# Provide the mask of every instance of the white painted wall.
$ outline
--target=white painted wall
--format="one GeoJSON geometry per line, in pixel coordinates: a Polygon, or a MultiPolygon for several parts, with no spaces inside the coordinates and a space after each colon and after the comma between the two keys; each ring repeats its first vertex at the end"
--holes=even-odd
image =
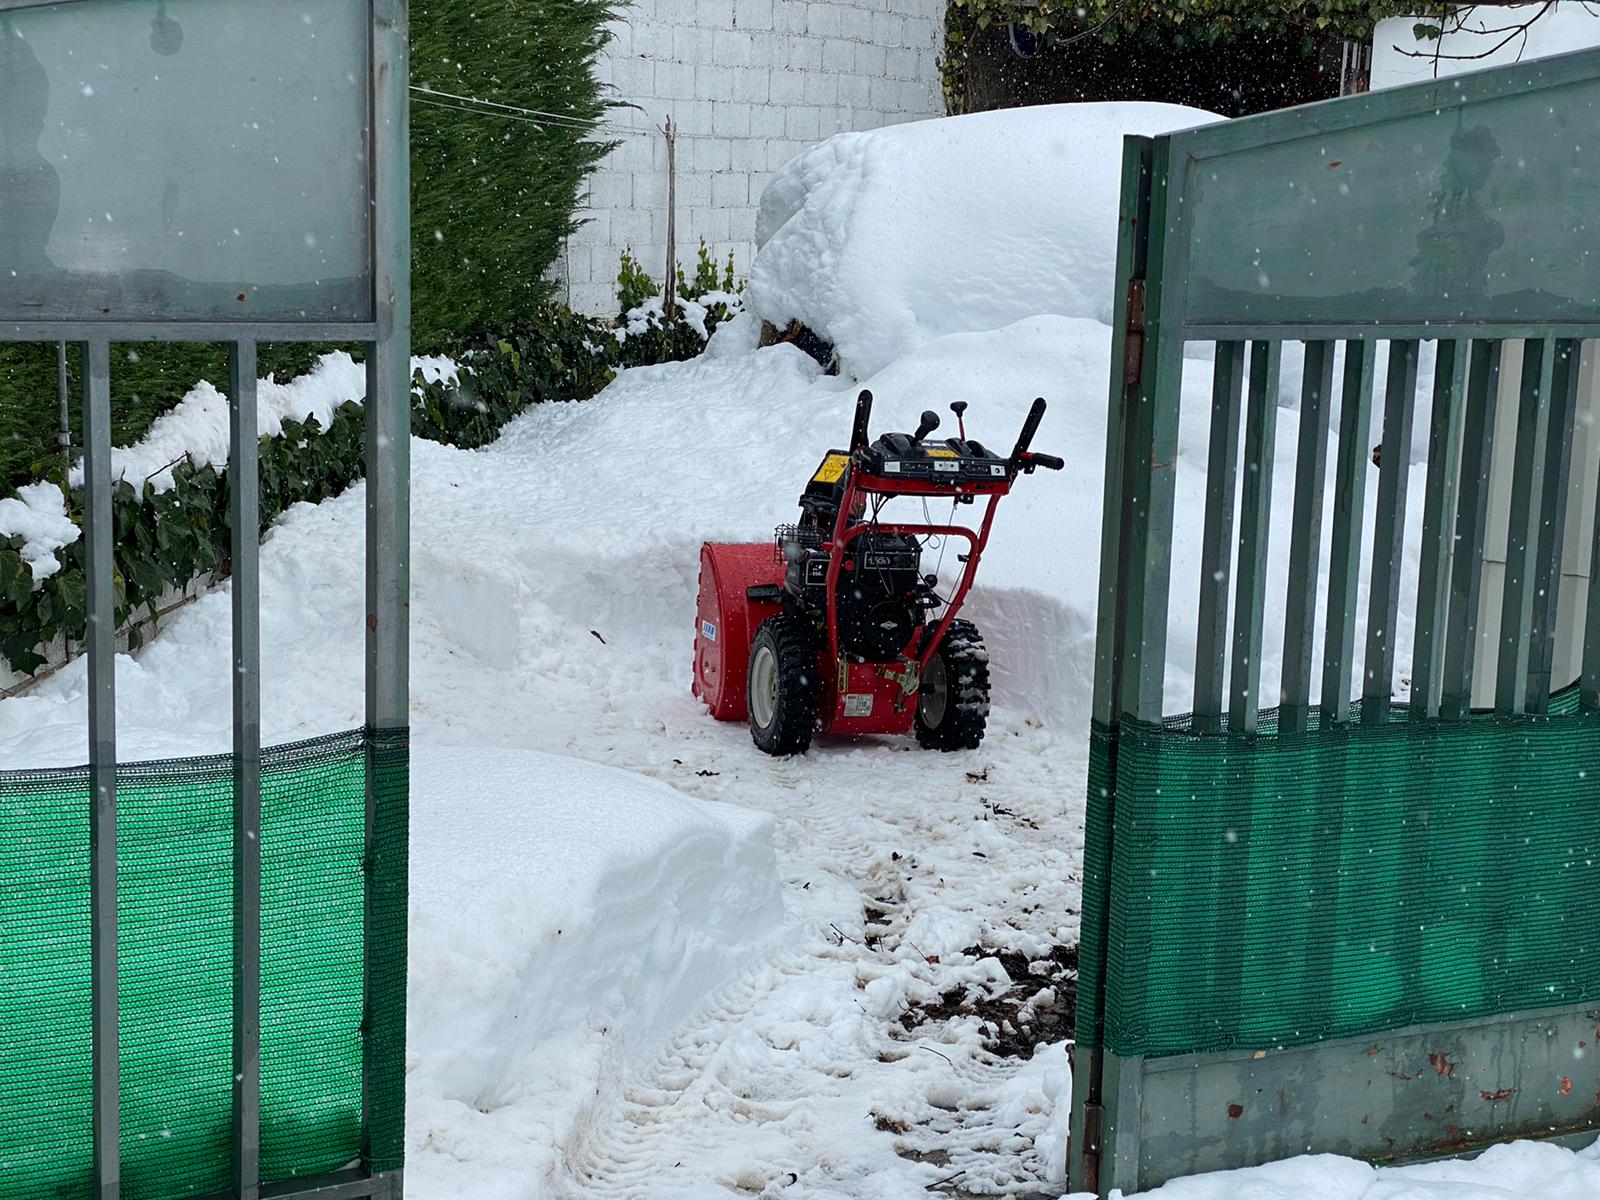
{"type": "Polygon", "coordinates": [[[620,254],[628,246],[658,281],[665,272],[667,192],[666,148],[658,127],[670,113],[679,129],[677,152],[677,231],[679,263],[692,272],[697,241],[703,237],[723,262],[731,249],[740,275],[747,274],[754,251],[755,215],[762,190],[773,173],[802,149],[838,131],[864,129],[943,114],[938,65],[946,0],[633,0],[596,72],[620,100],[639,107],[618,109],[609,119],[622,143],[591,178],[583,214],[590,222],[570,239],[564,261],[555,267],[570,305],[586,313],[612,314],[620,254]]]}

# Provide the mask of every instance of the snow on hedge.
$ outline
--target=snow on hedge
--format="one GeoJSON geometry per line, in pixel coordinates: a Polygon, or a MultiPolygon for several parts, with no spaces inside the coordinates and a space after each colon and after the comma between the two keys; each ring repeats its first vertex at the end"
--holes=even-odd
{"type": "Polygon", "coordinates": [[[1157,134],[1219,119],[1204,110],[1168,104],[1128,102],[1042,106],[990,112],[837,135],[797,157],[774,178],[762,195],[756,236],[759,247],[745,301],[758,317],[780,328],[797,319],[836,347],[847,370],[859,379],[873,374],[897,357],[945,333],[997,329],[1030,316],[1047,313],[1110,322],[1123,134],[1157,134]]]}
{"type": "Polygon", "coordinates": [[[20,487],[14,496],[0,499],[0,537],[20,536],[23,540],[21,556],[30,566],[35,583],[56,574],[61,568],[54,552],[76,542],[80,535],[79,526],[67,515],[64,495],[58,485],[47,482],[37,482],[20,487]]]}

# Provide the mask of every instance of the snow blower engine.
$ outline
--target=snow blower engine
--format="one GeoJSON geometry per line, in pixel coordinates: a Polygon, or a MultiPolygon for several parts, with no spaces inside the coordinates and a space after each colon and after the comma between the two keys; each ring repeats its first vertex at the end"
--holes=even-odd
{"type": "Polygon", "coordinates": [[[922,747],[944,750],[975,749],[983,738],[989,707],[989,660],[977,627],[957,617],[973,582],[1000,497],[1009,492],[1019,474],[1064,467],[1061,459],[1029,450],[1047,405],[1035,399],[1011,455],[1003,458],[964,434],[965,402],[952,403],[960,436],[929,441],[940,422],[937,414],[926,410],[915,433],[888,433],[868,443],[872,395],[864,389],[858,398],[849,450],[829,450],[804,490],[798,523],[778,527],[774,543],[702,545],[693,690],[720,720],[748,720],[754,743],[770,755],[790,755],[807,751],[815,731],[844,735],[914,733],[922,747]],[[948,500],[952,505],[949,524],[881,522],[880,511],[892,497],[921,498],[926,522],[929,501],[948,500]],[[966,542],[960,577],[948,599],[940,595],[939,564],[925,574],[923,556],[937,542],[941,557],[948,539],[966,542]],[[977,531],[954,523],[955,507],[989,498],[977,531]]]}

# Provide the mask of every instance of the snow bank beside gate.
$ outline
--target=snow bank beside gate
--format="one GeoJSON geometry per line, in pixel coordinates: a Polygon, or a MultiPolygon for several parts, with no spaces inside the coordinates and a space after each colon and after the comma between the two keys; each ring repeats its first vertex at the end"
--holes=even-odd
{"type": "Polygon", "coordinates": [[[767,185],[759,209],[756,255],[746,301],[757,316],[781,328],[796,319],[835,345],[846,369],[858,379],[876,373],[896,358],[946,333],[997,329],[1043,313],[1110,322],[1123,134],[1159,134],[1220,119],[1205,110],[1170,104],[1128,102],[1040,106],[911,123],[863,133],[841,133],[797,157],[767,185]]]}
{"type": "Polygon", "coordinates": [[[601,1090],[649,1056],[706,996],[771,942],[783,917],[767,815],[687,797],[667,785],[629,772],[536,752],[415,746],[412,763],[412,890],[408,1100],[408,1185],[422,1195],[455,1200],[525,1197],[553,1169],[601,1090]]]}

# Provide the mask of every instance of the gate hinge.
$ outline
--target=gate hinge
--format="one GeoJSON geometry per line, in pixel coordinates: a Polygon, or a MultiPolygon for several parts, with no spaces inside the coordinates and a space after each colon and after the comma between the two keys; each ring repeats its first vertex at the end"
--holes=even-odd
{"type": "Polygon", "coordinates": [[[1103,1107],[1099,1103],[1085,1102],[1084,1107],[1083,1130],[1083,1145],[1080,1152],[1083,1185],[1090,1192],[1099,1193],[1099,1177],[1103,1107]]]}
{"type": "Polygon", "coordinates": [[[1129,279],[1126,303],[1126,317],[1123,374],[1125,386],[1134,384],[1140,381],[1145,337],[1145,280],[1141,278],[1129,279]]]}

